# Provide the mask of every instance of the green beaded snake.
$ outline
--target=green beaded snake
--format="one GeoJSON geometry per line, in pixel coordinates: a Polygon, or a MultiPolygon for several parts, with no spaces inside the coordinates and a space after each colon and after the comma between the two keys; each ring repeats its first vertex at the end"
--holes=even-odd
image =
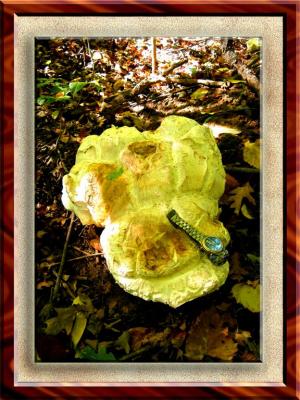
{"type": "Polygon", "coordinates": [[[203,234],[198,231],[179,216],[175,210],[171,210],[167,215],[167,217],[172,224],[177,228],[181,229],[183,231],[200,246],[200,249],[205,252],[212,263],[216,265],[222,265],[226,260],[229,254],[220,238],[212,236],[207,236],[203,234]]]}

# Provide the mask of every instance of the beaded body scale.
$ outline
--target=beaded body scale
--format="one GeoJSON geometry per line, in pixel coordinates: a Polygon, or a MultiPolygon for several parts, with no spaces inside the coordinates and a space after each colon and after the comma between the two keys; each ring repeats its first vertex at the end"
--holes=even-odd
{"type": "Polygon", "coordinates": [[[220,238],[212,236],[207,236],[201,233],[190,225],[184,220],[179,216],[175,210],[171,210],[167,215],[167,217],[172,224],[177,228],[181,229],[183,231],[200,246],[200,249],[205,252],[212,263],[216,265],[222,265],[226,260],[229,254],[220,238]]]}

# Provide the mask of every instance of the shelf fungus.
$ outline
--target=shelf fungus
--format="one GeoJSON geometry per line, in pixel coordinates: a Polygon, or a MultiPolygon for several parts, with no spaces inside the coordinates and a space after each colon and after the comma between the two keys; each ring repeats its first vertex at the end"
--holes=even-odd
{"type": "Polygon", "coordinates": [[[176,307],[218,289],[226,280],[229,268],[226,247],[230,239],[228,232],[218,219],[219,211],[218,201],[224,191],[225,175],[220,153],[210,129],[200,125],[194,120],[177,116],[170,116],[165,118],[156,130],[140,132],[133,127],[112,127],[106,130],[99,136],[91,135],[84,139],[77,152],[75,164],[68,175],[64,176],[62,202],[67,209],[74,211],[83,224],[93,224],[104,228],[100,240],[108,267],[118,284],[128,292],[143,299],[160,302],[176,307]]]}

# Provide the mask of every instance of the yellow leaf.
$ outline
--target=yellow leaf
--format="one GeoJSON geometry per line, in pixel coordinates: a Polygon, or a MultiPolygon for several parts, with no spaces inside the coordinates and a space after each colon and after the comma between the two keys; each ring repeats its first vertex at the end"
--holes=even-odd
{"type": "Polygon", "coordinates": [[[62,97],[66,94],[62,91],[55,94],[56,99],[57,98],[62,97]]]}
{"type": "Polygon", "coordinates": [[[260,141],[259,139],[252,143],[250,141],[246,141],[244,145],[243,154],[244,161],[248,163],[250,165],[254,167],[259,169],[260,167],[260,141]]]}
{"type": "Polygon", "coordinates": [[[233,208],[235,213],[239,214],[242,204],[243,200],[246,198],[251,204],[256,205],[255,200],[250,193],[255,192],[249,183],[248,181],[244,186],[238,187],[231,191],[230,194],[229,198],[229,202],[232,203],[230,207],[233,208]]]}
{"type": "Polygon", "coordinates": [[[260,287],[259,283],[256,287],[247,284],[241,283],[234,285],[232,289],[232,293],[238,303],[242,304],[243,306],[244,307],[248,309],[252,312],[259,312],[260,310],[260,287]]]}
{"type": "Polygon", "coordinates": [[[86,294],[82,293],[80,295],[76,297],[73,301],[73,305],[80,307],[80,310],[86,311],[90,313],[94,312],[94,307],[92,303],[92,301],[86,294]]]}
{"type": "Polygon", "coordinates": [[[192,93],[191,98],[195,100],[204,98],[205,96],[208,92],[208,90],[203,88],[200,88],[198,89],[192,93]]]}
{"type": "Polygon", "coordinates": [[[254,218],[250,213],[247,206],[245,205],[247,204],[243,204],[241,208],[241,212],[243,215],[244,216],[248,219],[252,219],[254,218]]]}
{"type": "Polygon", "coordinates": [[[87,322],[87,318],[84,312],[77,312],[74,324],[71,335],[74,348],[76,348],[76,347],[80,340],[85,330],[87,322]]]}
{"type": "Polygon", "coordinates": [[[261,45],[261,42],[259,38],[252,38],[248,40],[247,39],[246,46],[247,44],[247,49],[249,52],[253,52],[259,49],[261,45]]]}
{"type": "Polygon", "coordinates": [[[251,337],[251,333],[248,331],[237,331],[235,334],[235,339],[239,344],[243,344],[251,337]]]}
{"type": "Polygon", "coordinates": [[[56,335],[63,330],[65,330],[66,334],[69,335],[72,329],[73,323],[75,316],[75,312],[74,308],[70,307],[66,307],[68,308],[55,308],[56,313],[57,311],[57,316],[49,319],[46,322],[47,326],[45,329],[45,333],[49,335],[56,335]]]}

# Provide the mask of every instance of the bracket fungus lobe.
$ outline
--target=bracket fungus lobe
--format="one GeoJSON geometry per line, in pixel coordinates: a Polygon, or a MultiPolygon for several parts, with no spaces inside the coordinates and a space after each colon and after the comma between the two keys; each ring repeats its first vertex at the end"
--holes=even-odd
{"type": "Polygon", "coordinates": [[[84,139],[78,150],[75,163],[68,175],[63,177],[63,204],[69,210],[73,210],[83,224],[93,224],[104,228],[100,240],[108,267],[118,284],[128,292],[144,299],[161,302],[176,307],[218,289],[226,280],[229,269],[228,262],[221,258],[221,262],[215,262],[217,252],[221,249],[223,252],[230,239],[228,232],[218,218],[219,210],[218,201],[224,191],[225,181],[225,173],[218,148],[209,128],[200,125],[192,119],[176,116],[169,116],[164,119],[156,130],[140,132],[134,127],[113,127],[106,130],[99,136],[92,135],[84,139]],[[178,229],[168,218],[171,209],[175,211],[185,223],[186,229],[178,229]],[[197,244],[188,228],[199,233],[201,241],[197,244]],[[209,252],[209,246],[216,249],[209,252]]]}

